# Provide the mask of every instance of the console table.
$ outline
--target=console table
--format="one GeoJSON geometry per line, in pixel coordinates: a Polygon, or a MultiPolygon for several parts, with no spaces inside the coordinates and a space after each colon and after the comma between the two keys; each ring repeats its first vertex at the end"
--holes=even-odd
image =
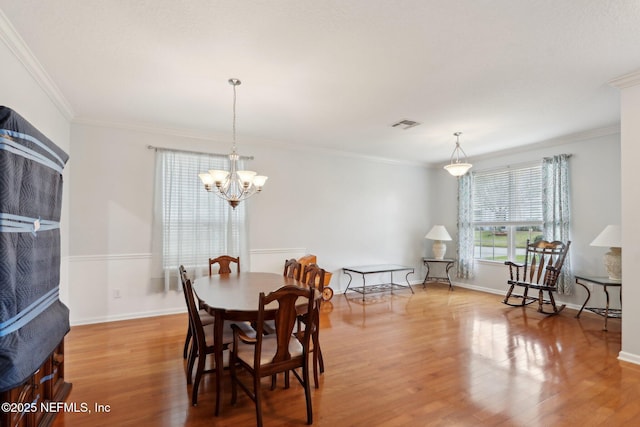
{"type": "Polygon", "coordinates": [[[423,282],[423,288],[427,288],[426,287],[427,282],[432,281],[437,282],[442,281],[449,284],[449,289],[453,291],[453,286],[451,280],[449,272],[455,263],[455,259],[446,258],[442,259],[430,258],[423,258],[423,263],[427,270],[425,278],[423,282]],[[444,262],[445,268],[446,277],[430,276],[430,264],[439,264],[444,262]]]}
{"type": "Polygon", "coordinates": [[[622,310],[609,308],[609,295],[607,287],[616,287],[620,288],[620,304],[622,307],[621,281],[616,281],[603,276],[588,276],[576,275],[576,283],[582,286],[587,291],[587,297],[576,316],[578,319],[584,308],[594,313],[604,317],[604,325],[603,330],[607,332],[607,322],[608,318],[622,318],[622,310]],[[591,295],[591,293],[588,287],[584,282],[590,283],[602,287],[606,297],[606,305],[604,308],[592,307],[586,307],[591,295]]]}
{"type": "Polygon", "coordinates": [[[343,272],[349,276],[349,281],[344,292],[350,290],[361,293],[364,302],[366,294],[375,293],[389,291],[393,292],[394,289],[409,288],[413,294],[414,292],[408,280],[409,275],[414,273],[414,268],[395,264],[382,264],[378,265],[373,265],[350,267],[343,268],[343,272]],[[366,275],[371,274],[379,274],[382,273],[390,273],[390,283],[372,285],[366,286],[366,275]],[[393,272],[407,271],[405,278],[406,284],[394,283],[393,276],[393,272]],[[350,288],[353,279],[352,274],[353,273],[362,275],[362,286],[350,288]]]}

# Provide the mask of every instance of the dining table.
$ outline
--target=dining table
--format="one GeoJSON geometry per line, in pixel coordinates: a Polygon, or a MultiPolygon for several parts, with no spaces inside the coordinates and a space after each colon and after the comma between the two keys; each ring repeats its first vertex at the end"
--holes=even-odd
{"type": "MultiPolygon", "coordinates": [[[[277,273],[261,272],[242,272],[238,273],[222,274],[201,277],[196,279],[193,284],[193,289],[204,309],[215,318],[214,323],[214,348],[216,395],[215,416],[220,415],[222,389],[223,361],[223,327],[225,321],[248,322],[255,322],[258,316],[259,296],[261,292],[267,294],[286,285],[293,285],[301,287],[309,287],[300,281],[277,273]]],[[[273,318],[277,309],[277,301],[265,307],[265,318],[268,320],[273,318]]],[[[316,298],[320,298],[321,294],[317,291],[316,298]]]]}

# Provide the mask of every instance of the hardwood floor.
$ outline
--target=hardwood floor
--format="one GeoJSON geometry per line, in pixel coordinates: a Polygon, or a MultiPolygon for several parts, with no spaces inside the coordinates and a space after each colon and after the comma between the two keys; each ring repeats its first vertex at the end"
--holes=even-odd
{"type": "MultiPolygon", "coordinates": [[[[459,288],[450,292],[445,285],[433,284],[425,290],[416,285],[414,296],[405,290],[372,298],[365,306],[356,296],[335,295],[330,304],[324,304],[321,322],[321,339],[326,369],[319,389],[313,389],[314,426],[613,426],[632,425],[640,420],[640,367],[616,360],[620,347],[620,320],[609,320],[609,332],[602,331],[603,319],[587,312],[576,320],[574,311],[566,309],[558,316],[546,317],[532,308],[512,308],[500,303],[502,297],[459,288]]],[[[225,379],[222,416],[213,417],[215,388],[211,377],[206,377],[200,389],[198,407],[191,407],[182,353],[187,314],[73,327],[66,339],[65,378],[74,384],[68,402],[86,403],[91,413],[62,412],[53,426],[242,426],[255,425],[254,404],[240,392],[237,405],[231,407],[228,374],[225,379]],[[108,405],[108,412],[95,412],[95,404],[108,405]]],[[[278,390],[270,391],[267,379],[264,383],[263,415],[266,426],[305,425],[304,392],[296,381],[285,391],[280,378],[278,390]]]]}

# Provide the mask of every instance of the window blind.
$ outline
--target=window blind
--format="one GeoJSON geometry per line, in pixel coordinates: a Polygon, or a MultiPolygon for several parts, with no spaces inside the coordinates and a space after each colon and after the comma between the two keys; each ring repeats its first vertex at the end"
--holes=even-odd
{"type": "Polygon", "coordinates": [[[224,254],[238,256],[241,252],[241,238],[245,225],[245,207],[243,203],[234,210],[229,207],[228,203],[204,189],[197,174],[212,169],[228,169],[228,158],[186,152],[160,151],[158,155],[159,168],[158,173],[161,184],[160,197],[160,207],[162,214],[162,229],[163,269],[174,270],[180,265],[188,267],[199,267],[206,266],[209,258],[224,254]]]}
{"type": "Polygon", "coordinates": [[[509,224],[542,222],[542,168],[540,163],[535,163],[516,168],[507,168],[483,172],[474,172],[473,197],[473,221],[477,224],[509,224]]]}

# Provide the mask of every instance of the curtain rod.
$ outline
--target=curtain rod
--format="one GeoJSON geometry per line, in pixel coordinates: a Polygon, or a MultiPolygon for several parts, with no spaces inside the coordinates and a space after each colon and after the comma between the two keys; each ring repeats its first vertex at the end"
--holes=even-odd
{"type": "MultiPolygon", "coordinates": [[[[500,166],[496,166],[486,169],[482,169],[474,171],[474,173],[491,173],[495,171],[503,171],[507,169],[517,169],[529,167],[539,164],[541,164],[544,160],[553,158],[553,156],[547,156],[539,159],[519,162],[500,166]]],[[[566,153],[567,158],[571,158],[573,154],[566,153]]]]}
{"type": "MultiPolygon", "coordinates": [[[[183,153],[194,154],[214,156],[223,157],[228,157],[228,154],[211,153],[207,152],[202,152],[190,150],[185,150],[177,149],[162,147],[158,147],[150,145],[147,145],[147,148],[152,150],[159,151],[165,151],[183,153]]],[[[240,159],[245,160],[254,160],[254,156],[240,156],[240,159]]]]}

